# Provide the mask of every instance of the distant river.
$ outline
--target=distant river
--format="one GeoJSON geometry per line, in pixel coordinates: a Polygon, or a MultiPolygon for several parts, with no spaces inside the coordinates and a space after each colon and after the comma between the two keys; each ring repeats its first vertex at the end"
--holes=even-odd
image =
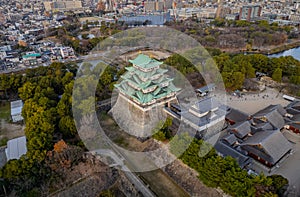
{"type": "Polygon", "coordinates": [[[291,56],[298,60],[299,62],[300,60],[300,47],[296,47],[298,48],[293,48],[282,52],[270,55],[267,56],[270,57],[276,57],[287,56],[291,56]]]}

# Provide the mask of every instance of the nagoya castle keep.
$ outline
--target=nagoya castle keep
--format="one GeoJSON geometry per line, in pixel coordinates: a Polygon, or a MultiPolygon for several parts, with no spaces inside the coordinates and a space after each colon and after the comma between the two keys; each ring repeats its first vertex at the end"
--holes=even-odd
{"type": "Polygon", "coordinates": [[[173,79],[166,74],[169,71],[160,67],[163,63],[143,54],[139,54],[135,59],[129,61],[133,65],[125,68],[127,72],[121,76],[122,80],[119,84],[115,84],[115,90],[117,90],[118,96],[117,100],[111,111],[114,118],[122,129],[133,135],[140,137],[144,137],[151,136],[151,133],[160,121],[164,121],[166,115],[163,110],[166,105],[170,105],[171,102],[178,103],[176,95],[181,89],[174,86],[173,79]]]}

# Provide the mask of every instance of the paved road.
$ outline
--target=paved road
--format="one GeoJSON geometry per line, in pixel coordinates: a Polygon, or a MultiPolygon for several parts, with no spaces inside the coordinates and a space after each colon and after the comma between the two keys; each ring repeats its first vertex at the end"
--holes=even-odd
{"type": "Polygon", "coordinates": [[[149,188],[133,173],[130,170],[125,164],[123,161],[125,160],[123,156],[122,156],[120,152],[118,152],[118,154],[115,152],[113,152],[118,150],[111,151],[113,150],[105,149],[98,149],[91,152],[95,152],[99,154],[110,156],[116,163],[117,164],[121,166],[124,173],[127,177],[142,194],[146,197],[155,197],[155,196],[149,188]]]}

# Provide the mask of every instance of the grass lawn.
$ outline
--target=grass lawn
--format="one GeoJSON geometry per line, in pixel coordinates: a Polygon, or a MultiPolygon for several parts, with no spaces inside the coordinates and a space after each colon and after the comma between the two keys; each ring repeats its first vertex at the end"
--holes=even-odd
{"type": "Polygon", "coordinates": [[[8,102],[0,102],[0,119],[2,119],[9,120],[10,118],[10,103],[8,102]]]}

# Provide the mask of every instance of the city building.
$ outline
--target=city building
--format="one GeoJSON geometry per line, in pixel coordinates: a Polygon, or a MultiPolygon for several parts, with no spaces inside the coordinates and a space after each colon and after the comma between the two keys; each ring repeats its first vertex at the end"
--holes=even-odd
{"type": "Polygon", "coordinates": [[[289,20],[293,22],[300,23],[300,15],[298,14],[291,14],[289,18],[289,20]]]}
{"type": "Polygon", "coordinates": [[[239,19],[239,14],[227,14],[225,17],[226,20],[234,20],[232,21],[237,20],[239,19]]]}
{"type": "Polygon", "coordinates": [[[140,14],[134,15],[123,15],[122,17],[118,18],[118,21],[124,22],[125,24],[137,26],[135,25],[163,25],[167,22],[171,20],[170,13],[171,12],[160,12],[158,13],[145,14],[139,15],[140,14]]]}
{"type": "Polygon", "coordinates": [[[27,53],[27,54],[22,56],[23,62],[25,66],[36,66],[42,63],[41,54],[39,53],[27,53]]]}
{"type": "Polygon", "coordinates": [[[146,12],[150,12],[165,11],[169,9],[173,9],[172,8],[173,1],[171,0],[163,0],[165,1],[160,0],[157,0],[153,1],[147,1],[143,2],[144,7],[144,11],[146,12]]]}
{"type": "Polygon", "coordinates": [[[69,59],[76,58],[75,53],[72,47],[60,47],[60,52],[63,59],[69,59]]]}
{"type": "Polygon", "coordinates": [[[260,5],[246,5],[248,6],[244,6],[240,8],[239,19],[240,20],[245,20],[250,21],[256,18],[259,18],[261,16],[262,8],[260,5]]]}
{"type": "Polygon", "coordinates": [[[66,47],[63,46],[59,47],[55,47],[51,48],[51,52],[54,57],[56,57],[53,59],[72,59],[76,58],[74,50],[72,47],[66,47]]]}
{"type": "Polygon", "coordinates": [[[13,50],[11,49],[13,48],[9,45],[3,45],[5,46],[0,46],[0,51],[3,52],[1,51],[5,52],[13,50]]]}
{"type": "Polygon", "coordinates": [[[231,9],[230,7],[226,7],[219,5],[221,6],[218,6],[216,13],[216,18],[224,18],[228,15],[231,14],[231,9]]]}
{"type": "Polygon", "coordinates": [[[44,2],[45,10],[48,11],[53,11],[68,10],[81,9],[82,7],[82,3],[81,1],[73,0],[66,0],[62,1],[60,0],[54,0],[52,1],[46,1],[44,2]]]}

